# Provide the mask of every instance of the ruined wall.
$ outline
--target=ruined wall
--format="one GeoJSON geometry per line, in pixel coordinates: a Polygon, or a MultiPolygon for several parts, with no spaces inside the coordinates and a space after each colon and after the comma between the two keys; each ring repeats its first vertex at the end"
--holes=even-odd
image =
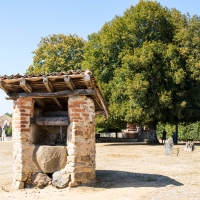
{"type": "Polygon", "coordinates": [[[30,119],[33,115],[34,103],[32,99],[30,98],[20,98],[15,101],[14,100],[13,113],[13,121],[12,125],[13,131],[13,184],[15,188],[19,189],[24,188],[24,181],[26,181],[28,177],[29,172],[33,172],[37,171],[37,168],[32,159],[33,151],[35,147],[35,146],[31,144],[33,143],[30,131],[30,119]]]}
{"type": "Polygon", "coordinates": [[[75,96],[69,98],[68,103],[68,114],[70,118],[70,124],[68,128],[67,139],[67,147],[68,151],[67,164],[67,170],[71,176],[71,180],[68,186],[75,186],[81,183],[87,183],[95,180],[95,126],[94,122],[95,112],[95,108],[93,100],[91,98],[84,96],[75,96]]]}

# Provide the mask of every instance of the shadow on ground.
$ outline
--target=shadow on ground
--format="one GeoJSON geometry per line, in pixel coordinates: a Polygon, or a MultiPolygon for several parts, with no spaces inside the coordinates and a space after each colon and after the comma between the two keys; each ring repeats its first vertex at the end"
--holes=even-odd
{"type": "Polygon", "coordinates": [[[133,187],[164,187],[168,185],[180,186],[184,185],[182,183],[178,182],[177,181],[166,176],[155,174],[148,174],[136,173],[120,171],[108,170],[96,170],[96,175],[97,181],[93,186],[93,187],[98,188],[114,188],[133,187]]]}

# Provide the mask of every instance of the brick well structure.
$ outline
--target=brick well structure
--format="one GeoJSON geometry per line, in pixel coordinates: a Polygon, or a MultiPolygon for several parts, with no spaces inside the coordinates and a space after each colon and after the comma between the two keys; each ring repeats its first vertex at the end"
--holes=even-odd
{"type": "Polygon", "coordinates": [[[51,183],[58,188],[63,188],[69,186],[73,187],[85,183],[95,182],[95,125],[94,120],[96,114],[104,114],[107,118],[108,110],[103,97],[91,72],[87,71],[69,71],[67,72],[50,74],[45,76],[41,75],[36,77],[34,75],[30,76],[23,76],[17,75],[9,78],[6,76],[0,77],[0,88],[4,90],[8,96],[7,100],[14,100],[13,111],[13,169],[13,186],[18,189],[35,186],[41,188],[51,183]]]}

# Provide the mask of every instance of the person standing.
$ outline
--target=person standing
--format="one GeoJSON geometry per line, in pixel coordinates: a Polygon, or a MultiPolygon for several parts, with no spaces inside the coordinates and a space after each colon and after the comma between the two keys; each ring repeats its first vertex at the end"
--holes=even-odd
{"type": "Polygon", "coordinates": [[[162,144],[164,140],[164,144],[165,142],[167,133],[166,132],[164,128],[162,135],[162,144]]]}

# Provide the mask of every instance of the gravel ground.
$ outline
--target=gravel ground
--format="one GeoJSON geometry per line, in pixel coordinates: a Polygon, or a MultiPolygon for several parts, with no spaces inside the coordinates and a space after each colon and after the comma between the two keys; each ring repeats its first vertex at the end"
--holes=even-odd
{"type": "Polygon", "coordinates": [[[196,151],[192,152],[183,152],[184,144],[175,145],[173,151],[172,155],[168,156],[164,155],[164,145],[159,145],[151,146],[143,144],[131,143],[96,143],[96,166],[97,184],[86,186],[82,186],[74,188],[57,189],[51,186],[49,186],[44,189],[34,189],[12,190],[12,142],[0,142],[0,199],[4,200],[11,199],[18,199],[23,200],[27,199],[31,200],[40,199],[59,200],[70,199],[105,200],[109,199],[122,200],[162,200],[177,200],[179,199],[200,200],[200,144],[195,145],[196,151]],[[179,153],[177,157],[177,149],[179,149],[179,153]]]}

